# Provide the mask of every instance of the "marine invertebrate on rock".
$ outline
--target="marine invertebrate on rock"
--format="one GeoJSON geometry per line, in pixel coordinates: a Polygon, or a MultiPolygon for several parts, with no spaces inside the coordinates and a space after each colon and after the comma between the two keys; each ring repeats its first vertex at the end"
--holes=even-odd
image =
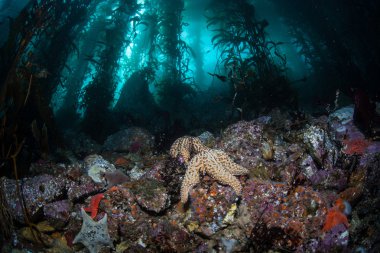
{"type": "Polygon", "coordinates": [[[223,184],[229,185],[235,190],[236,194],[240,195],[242,190],[242,186],[238,180],[234,175],[241,175],[248,174],[248,170],[245,168],[233,162],[231,158],[224,152],[220,150],[216,150],[205,148],[200,153],[196,155],[190,160],[181,188],[181,202],[186,203],[188,199],[188,194],[192,187],[198,183],[199,183],[199,179],[200,173],[206,173],[223,184]]]}
{"type": "Polygon", "coordinates": [[[125,157],[121,156],[122,157],[117,158],[113,164],[118,167],[128,167],[129,162],[130,163],[125,157]]]}
{"type": "Polygon", "coordinates": [[[94,182],[99,183],[104,183],[104,181],[101,176],[101,175],[107,171],[112,171],[116,170],[115,166],[107,161],[102,156],[98,155],[89,155],[84,159],[85,167],[87,171],[88,176],[90,176],[94,182]]]}
{"type": "Polygon", "coordinates": [[[347,217],[345,214],[346,205],[348,205],[348,201],[346,204],[344,200],[343,200],[339,198],[334,204],[334,206],[328,211],[324,225],[322,230],[325,232],[329,231],[335,227],[341,224],[343,224],[348,229],[349,225],[347,217]]]}
{"type": "Polygon", "coordinates": [[[322,230],[326,232],[327,231],[331,230],[331,229],[340,224],[344,224],[347,228],[349,225],[349,224],[346,216],[339,210],[333,208],[329,210],[327,215],[325,223],[322,230]]]}
{"type": "Polygon", "coordinates": [[[343,142],[345,146],[342,152],[348,155],[352,155],[356,154],[359,155],[363,155],[365,151],[370,144],[370,142],[364,139],[353,139],[349,140],[343,140],[343,142]]]}
{"type": "Polygon", "coordinates": [[[265,142],[262,143],[261,149],[262,157],[267,161],[272,160],[274,157],[274,152],[273,143],[270,139],[269,141],[265,142]]]}
{"type": "Polygon", "coordinates": [[[92,196],[90,203],[90,206],[83,208],[86,212],[91,212],[91,218],[94,219],[97,215],[100,202],[104,197],[104,195],[100,193],[101,194],[99,194],[92,196]]]}
{"type": "Polygon", "coordinates": [[[191,156],[191,152],[198,153],[206,148],[202,143],[200,139],[196,137],[186,136],[185,136],[178,138],[172,145],[169,152],[171,156],[171,157],[176,158],[180,155],[182,160],[183,158],[183,162],[187,164],[189,161],[191,156]]]}
{"type": "Polygon", "coordinates": [[[84,209],[82,207],[81,211],[83,222],[82,227],[80,231],[74,239],[73,243],[77,243],[79,242],[83,244],[91,253],[98,253],[102,245],[107,246],[105,245],[113,246],[110,236],[108,232],[107,221],[107,213],[103,218],[97,222],[91,219],[91,217],[87,215],[84,209]]]}
{"type": "Polygon", "coordinates": [[[341,212],[347,216],[351,215],[352,211],[352,208],[349,202],[345,200],[341,199],[343,198],[339,198],[335,201],[335,205],[334,206],[338,208],[341,212]]]}

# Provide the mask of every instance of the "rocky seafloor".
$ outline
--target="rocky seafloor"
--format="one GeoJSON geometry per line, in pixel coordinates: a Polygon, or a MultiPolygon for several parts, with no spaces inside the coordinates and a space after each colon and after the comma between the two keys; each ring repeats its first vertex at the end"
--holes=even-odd
{"type": "Polygon", "coordinates": [[[187,167],[179,157],[171,158],[167,150],[154,150],[154,137],[142,128],[128,128],[110,136],[101,147],[86,137],[68,133],[66,137],[71,140],[71,150],[64,152],[70,162],[60,164],[50,160],[41,160],[31,165],[32,176],[22,179],[19,183],[24,201],[20,201],[16,181],[2,177],[0,181],[7,209],[14,220],[14,231],[1,247],[1,252],[174,252],[380,252],[380,221],[378,211],[380,207],[380,142],[368,140],[353,123],[353,107],[345,107],[329,115],[316,118],[308,116],[297,117],[275,111],[269,115],[250,121],[240,121],[217,133],[204,132],[198,136],[206,147],[223,150],[238,164],[249,170],[249,174],[237,177],[243,189],[240,197],[229,185],[224,185],[205,174],[189,193],[189,201],[183,205],[180,201],[180,189],[187,167]]]}

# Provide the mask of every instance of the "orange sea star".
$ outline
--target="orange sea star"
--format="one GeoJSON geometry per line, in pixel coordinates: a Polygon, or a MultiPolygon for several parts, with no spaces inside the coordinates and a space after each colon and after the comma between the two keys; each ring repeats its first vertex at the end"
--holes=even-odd
{"type": "Polygon", "coordinates": [[[98,212],[98,210],[100,202],[104,197],[105,196],[102,193],[92,196],[90,203],[90,206],[84,208],[85,211],[87,212],[91,212],[91,218],[93,219],[97,216],[98,212]]]}

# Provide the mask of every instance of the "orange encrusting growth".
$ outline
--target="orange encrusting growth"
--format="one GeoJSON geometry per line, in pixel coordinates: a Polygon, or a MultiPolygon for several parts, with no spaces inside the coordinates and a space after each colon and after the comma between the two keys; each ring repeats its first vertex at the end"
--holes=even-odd
{"type": "Polygon", "coordinates": [[[333,207],[328,211],[326,218],[325,223],[322,229],[325,232],[329,231],[336,226],[340,224],[344,224],[347,229],[350,225],[346,216],[343,212],[345,208],[345,204],[343,200],[339,198],[335,203],[333,207]]]}
{"type": "Polygon", "coordinates": [[[370,144],[370,142],[366,140],[360,139],[352,139],[350,140],[343,140],[343,142],[345,145],[344,150],[343,148],[343,153],[350,155],[354,155],[355,154],[359,155],[363,155],[365,151],[370,144]]]}
{"type": "Polygon", "coordinates": [[[114,163],[115,166],[122,167],[128,167],[129,162],[126,158],[122,157],[120,157],[116,159],[114,163]]]}

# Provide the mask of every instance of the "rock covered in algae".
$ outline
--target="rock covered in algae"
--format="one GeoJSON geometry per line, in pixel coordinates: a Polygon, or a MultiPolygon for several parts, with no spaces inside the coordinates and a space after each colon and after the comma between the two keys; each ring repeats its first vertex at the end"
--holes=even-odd
{"type": "MultiPolygon", "coordinates": [[[[46,204],[53,202],[58,199],[63,197],[65,192],[66,186],[66,181],[64,178],[51,176],[51,175],[44,174],[30,178],[25,178],[18,182],[22,185],[22,195],[24,199],[26,207],[30,216],[33,218],[46,204]]],[[[18,194],[16,190],[16,181],[11,179],[3,178],[2,177],[1,182],[1,188],[4,189],[4,194],[9,206],[16,220],[22,223],[24,222],[24,216],[20,200],[18,194]]]]}
{"type": "Polygon", "coordinates": [[[316,125],[312,125],[306,129],[303,133],[303,141],[307,147],[309,152],[315,161],[318,161],[318,166],[323,167],[323,169],[332,169],[338,157],[338,151],[336,147],[333,143],[328,132],[320,126],[316,125]]]}
{"type": "Polygon", "coordinates": [[[229,126],[223,133],[223,137],[217,146],[229,154],[235,161],[237,163],[246,168],[250,168],[255,167],[260,163],[259,157],[261,157],[261,153],[260,149],[263,135],[263,125],[255,121],[241,121],[229,126]]]}
{"type": "Polygon", "coordinates": [[[233,222],[236,209],[237,195],[231,187],[221,185],[214,181],[210,180],[210,178],[206,178],[204,182],[198,185],[191,191],[188,215],[185,220],[185,225],[188,231],[192,232],[196,232],[205,236],[211,236],[233,222]]]}
{"type": "Polygon", "coordinates": [[[170,199],[168,193],[166,189],[160,181],[149,179],[144,179],[131,190],[134,192],[137,203],[144,209],[155,213],[159,213],[163,211],[170,206],[170,199]]]}
{"type": "Polygon", "coordinates": [[[188,232],[182,227],[167,221],[160,221],[151,228],[148,236],[147,243],[151,245],[153,252],[196,252],[196,247],[199,243],[199,240],[192,234],[188,232]]]}
{"type": "Polygon", "coordinates": [[[281,183],[251,179],[247,181],[246,185],[243,190],[242,205],[248,207],[245,216],[248,216],[246,220],[242,219],[245,223],[246,234],[254,242],[259,245],[262,241],[270,245],[276,245],[284,249],[294,250],[305,244],[309,240],[320,237],[320,228],[322,227],[327,210],[326,205],[321,195],[309,187],[298,186],[293,188],[288,185],[281,183]]]}
{"type": "Polygon", "coordinates": [[[136,127],[132,127],[120,131],[116,133],[109,136],[106,140],[103,146],[104,149],[109,151],[122,152],[129,153],[127,152],[136,153],[147,153],[151,152],[154,145],[154,136],[144,129],[136,127]]]}
{"type": "Polygon", "coordinates": [[[98,192],[102,189],[102,185],[95,183],[87,174],[83,174],[81,170],[77,168],[76,168],[69,170],[66,175],[68,179],[66,186],[67,196],[70,201],[77,201],[82,198],[96,193],[98,192]]]}

